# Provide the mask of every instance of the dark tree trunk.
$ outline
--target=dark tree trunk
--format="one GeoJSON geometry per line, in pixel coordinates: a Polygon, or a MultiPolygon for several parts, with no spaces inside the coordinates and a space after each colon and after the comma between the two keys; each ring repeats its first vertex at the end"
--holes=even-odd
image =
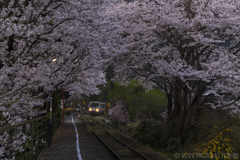
{"type": "Polygon", "coordinates": [[[172,113],[173,108],[172,97],[173,99],[172,94],[168,93],[167,94],[168,101],[167,108],[167,117],[168,115],[167,119],[169,119],[169,118],[172,113]]]}
{"type": "Polygon", "coordinates": [[[174,96],[173,100],[174,102],[172,102],[172,97],[171,94],[167,94],[168,100],[170,100],[170,102],[168,102],[168,116],[167,123],[170,128],[172,128],[171,136],[172,136],[179,139],[180,142],[182,147],[185,147],[187,144],[190,133],[191,121],[193,114],[190,106],[188,97],[190,93],[182,83],[180,79],[176,79],[174,89],[174,96]],[[172,103],[175,105],[172,108],[172,103]]]}

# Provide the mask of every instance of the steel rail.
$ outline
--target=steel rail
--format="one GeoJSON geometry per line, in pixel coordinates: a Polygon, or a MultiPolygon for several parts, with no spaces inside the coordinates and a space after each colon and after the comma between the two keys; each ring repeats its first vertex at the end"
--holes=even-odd
{"type": "Polygon", "coordinates": [[[150,159],[139,152],[133,148],[122,141],[107,131],[97,124],[88,119],[88,121],[101,129],[106,133],[108,134],[119,142],[123,144],[124,145],[137,154],[137,155],[146,160],[150,160],[150,159]]]}
{"type": "Polygon", "coordinates": [[[146,160],[150,160],[150,159],[139,152],[133,148],[122,141],[107,131],[97,124],[88,119],[90,123],[91,122],[92,123],[103,130],[105,132],[114,138],[121,143],[126,146],[141,157],[142,158],[146,160]]]}
{"type": "Polygon", "coordinates": [[[117,159],[122,160],[109,146],[101,139],[98,135],[89,125],[85,123],[83,119],[81,118],[83,123],[95,134],[104,145],[108,148],[111,153],[113,153],[113,154],[117,159]]]}

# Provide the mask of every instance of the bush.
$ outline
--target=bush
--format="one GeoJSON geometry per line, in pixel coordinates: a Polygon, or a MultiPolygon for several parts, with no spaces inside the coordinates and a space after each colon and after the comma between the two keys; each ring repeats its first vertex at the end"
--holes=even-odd
{"type": "Polygon", "coordinates": [[[162,124],[156,122],[148,121],[145,120],[145,121],[140,122],[138,126],[135,129],[135,131],[134,138],[138,140],[143,143],[147,144],[154,148],[164,152],[169,152],[174,153],[172,152],[177,152],[180,147],[180,141],[175,137],[170,137],[169,130],[170,129],[166,126],[162,124]]]}
{"type": "Polygon", "coordinates": [[[215,126],[215,129],[213,133],[207,138],[209,139],[208,142],[204,143],[198,143],[196,146],[195,151],[199,153],[205,153],[203,154],[209,153],[211,158],[218,160],[220,158],[224,156],[226,157],[223,159],[227,159],[228,160],[233,158],[234,153],[238,153],[239,149],[239,132],[235,132],[231,129],[226,129],[222,130],[215,126]]]}
{"type": "Polygon", "coordinates": [[[117,120],[113,118],[110,118],[111,121],[110,126],[114,128],[114,129],[118,129],[119,128],[119,124],[117,120]]]}
{"type": "Polygon", "coordinates": [[[170,137],[168,141],[167,142],[167,150],[165,150],[172,153],[177,152],[181,145],[180,146],[180,142],[179,139],[174,137],[170,137]]]}
{"type": "Polygon", "coordinates": [[[191,144],[185,150],[185,152],[206,153],[211,154],[212,158],[210,159],[216,160],[220,158],[218,156],[222,157],[225,154],[232,154],[230,158],[224,158],[227,159],[225,160],[233,158],[234,154],[239,153],[240,151],[240,145],[239,147],[240,137],[239,133],[240,131],[240,124],[239,120],[238,115],[234,115],[224,110],[222,110],[217,113],[213,114],[212,115],[207,117],[209,118],[207,120],[203,121],[196,126],[193,133],[192,132],[191,139],[190,138],[191,144]]]}
{"type": "Polygon", "coordinates": [[[101,121],[104,123],[106,123],[106,120],[103,118],[101,121]]]}
{"type": "Polygon", "coordinates": [[[162,147],[161,141],[162,135],[162,127],[158,124],[154,122],[145,121],[141,121],[137,127],[136,127],[134,136],[135,138],[143,143],[148,144],[156,148],[158,148],[162,147]]]}

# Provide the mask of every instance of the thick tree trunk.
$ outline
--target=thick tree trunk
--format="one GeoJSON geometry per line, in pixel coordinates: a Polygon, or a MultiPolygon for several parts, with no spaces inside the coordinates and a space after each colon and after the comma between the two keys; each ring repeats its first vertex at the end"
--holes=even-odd
{"type": "Polygon", "coordinates": [[[191,121],[193,114],[191,111],[191,107],[190,106],[188,97],[190,93],[189,93],[187,89],[185,91],[185,87],[182,85],[181,80],[179,80],[177,79],[175,84],[174,91],[174,102],[173,103],[172,98],[171,94],[167,94],[168,100],[171,102],[168,102],[168,116],[167,123],[169,127],[174,131],[172,133],[171,131],[171,136],[179,139],[180,142],[182,147],[184,147],[187,145],[190,133],[191,121]],[[172,102],[174,105],[172,108],[172,102]]]}
{"type": "Polygon", "coordinates": [[[172,98],[173,98],[172,95],[173,94],[167,93],[168,104],[167,105],[167,115],[168,117],[167,118],[169,119],[171,114],[172,114],[173,107],[172,98]]]}

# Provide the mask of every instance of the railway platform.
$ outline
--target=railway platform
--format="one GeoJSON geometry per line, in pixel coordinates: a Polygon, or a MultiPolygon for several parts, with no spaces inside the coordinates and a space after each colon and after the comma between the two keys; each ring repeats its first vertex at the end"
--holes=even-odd
{"type": "Polygon", "coordinates": [[[65,116],[65,123],[60,125],[56,132],[55,133],[52,138],[52,143],[50,147],[45,147],[39,156],[37,160],[92,160],[112,160],[115,158],[111,154],[101,143],[85,126],[81,121],[79,117],[81,115],[77,114],[72,114],[74,115],[69,115],[65,116]]]}

